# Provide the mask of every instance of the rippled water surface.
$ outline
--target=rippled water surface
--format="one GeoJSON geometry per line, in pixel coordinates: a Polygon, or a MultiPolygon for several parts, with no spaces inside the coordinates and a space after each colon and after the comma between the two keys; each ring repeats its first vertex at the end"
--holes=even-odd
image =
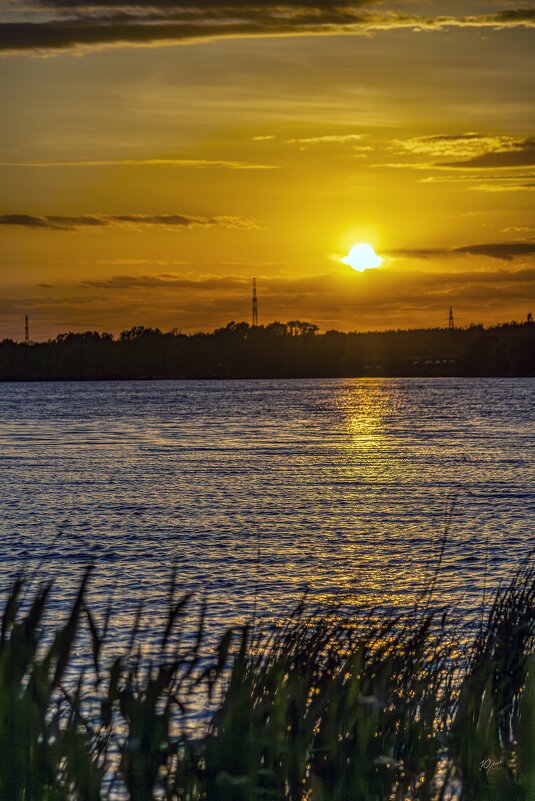
{"type": "MultiPolygon", "coordinates": [[[[214,619],[225,623],[250,614],[257,598],[258,614],[275,616],[290,608],[308,585],[313,598],[346,597],[402,606],[410,603],[429,576],[429,561],[436,557],[448,506],[454,501],[444,567],[439,582],[440,597],[462,611],[479,609],[484,583],[494,587],[535,544],[535,379],[389,379],[381,380],[336,380],[0,384],[0,417],[2,582],[22,567],[57,576],[57,604],[70,594],[83,566],[93,559],[99,566],[91,588],[94,596],[113,593],[126,619],[141,595],[154,621],[160,614],[171,564],[177,560],[183,588],[206,591],[214,619]]],[[[116,624],[121,637],[121,613],[116,624]]]]}

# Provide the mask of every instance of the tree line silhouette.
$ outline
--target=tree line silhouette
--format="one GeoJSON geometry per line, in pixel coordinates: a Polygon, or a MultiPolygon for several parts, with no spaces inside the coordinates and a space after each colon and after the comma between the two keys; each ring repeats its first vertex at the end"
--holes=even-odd
{"type": "Polygon", "coordinates": [[[382,331],[365,333],[330,331],[319,333],[316,325],[303,321],[278,322],[253,327],[244,322],[233,322],[210,333],[184,334],[178,331],[163,332],[156,328],[137,326],[122,332],[119,336],[91,331],[83,333],[64,333],[46,342],[20,343],[7,339],[0,343],[0,380],[185,379],[284,377],[440,376],[535,376],[535,323],[507,323],[488,328],[478,325],[450,330],[444,328],[382,331]]]}

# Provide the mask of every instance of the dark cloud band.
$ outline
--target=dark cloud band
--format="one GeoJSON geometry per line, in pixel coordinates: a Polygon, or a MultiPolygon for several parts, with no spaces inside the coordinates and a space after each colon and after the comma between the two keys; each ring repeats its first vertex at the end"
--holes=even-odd
{"type": "Polygon", "coordinates": [[[355,34],[394,29],[441,30],[456,27],[489,28],[535,27],[535,10],[527,8],[513,9],[491,14],[468,16],[426,16],[415,14],[402,14],[396,11],[376,13],[362,10],[361,3],[302,2],[275,3],[263,2],[211,2],[204,4],[167,0],[142,1],[131,6],[118,2],[93,3],[50,1],[40,7],[20,5],[21,15],[19,20],[0,23],[0,51],[5,53],[31,51],[59,51],[71,48],[88,48],[125,45],[142,46],[234,37],[355,34]],[[58,17],[50,19],[50,8],[57,10],[58,17]]]}
{"type": "Polygon", "coordinates": [[[442,257],[464,255],[484,256],[503,261],[511,261],[516,258],[525,257],[531,257],[535,255],[535,241],[489,243],[473,244],[450,249],[443,248],[431,249],[405,249],[389,251],[388,255],[399,257],[429,259],[436,257],[442,257]]]}
{"type": "Polygon", "coordinates": [[[517,257],[530,256],[535,255],[535,241],[530,242],[519,242],[499,243],[477,244],[456,248],[454,252],[461,254],[478,255],[501,260],[509,261],[517,257]]]}
{"type": "Polygon", "coordinates": [[[155,226],[170,228],[212,227],[239,228],[250,229],[258,227],[253,221],[238,217],[228,216],[217,216],[209,217],[178,214],[154,215],[95,215],[65,216],[51,215],[37,216],[25,214],[1,214],[0,219],[0,225],[21,227],[38,230],[69,231],[88,228],[100,228],[114,226],[140,227],[155,226]]]}

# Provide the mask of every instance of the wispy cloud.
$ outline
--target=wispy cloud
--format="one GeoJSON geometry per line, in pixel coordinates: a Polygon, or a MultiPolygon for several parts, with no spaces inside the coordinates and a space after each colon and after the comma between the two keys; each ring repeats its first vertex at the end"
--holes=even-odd
{"type": "Polygon", "coordinates": [[[519,173],[514,170],[510,171],[482,172],[477,170],[464,174],[453,170],[439,175],[431,175],[418,180],[418,183],[433,184],[450,183],[464,185],[468,190],[494,193],[505,192],[532,191],[535,187],[535,172],[519,173]]]}
{"type": "Polygon", "coordinates": [[[143,275],[139,276],[125,275],[118,275],[105,279],[80,281],[80,286],[102,289],[118,290],[139,289],[184,289],[208,291],[229,290],[243,287],[249,284],[248,280],[242,278],[230,276],[226,277],[207,277],[193,278],[172,274],[162,274],[158,275],[143,275]]]}
{"type": "Polygon", "coordinates": [[[415,163],[402,166],[474,169],[496,169],[507,168],[512,169],[535,165],[535,137],[521,138],[510,136],[485,134],[469,132],[456,135],[439,135],[418,137],[392,141],[392,148],[399,154],[405,153],[412,156],[424,155],[439,159],[452,158],[456,160],[422,164],[415,163]]]}
{"type": "Polygon", "coordinates": [[[535,227],[529,226],[507,226],[501,230],[505,233],[535,233],[535,227]]]}
{"type": "Polygon", "coordinates": [[[325,144],[344,144],[348,143],[351,144],[359,142],[367,136],[366,134],[329,134],[331,135],[326,135],[288,139],[286,142],[310,145],[325,144]]]}
{"type": "Polygon", "coordinates": [[[508,192],[518,192],[533,191],[535,188],[535,182],[529,183],[501,183],[480,183],[469,187],[471,190],[491,193],[508,192]]]}
{"type": "Polygon", "coordinates": [[[234,216],[195,216],[179,214],[145,215],[138,214],[130,215],[82,215],[76,216],[46,215],[40,216],[25,214],[0,214],[0,226],[14,226],[37,230],[66,231],[73,231],[81,229],[97,229],[107,227],[126,227],[133,228],[152,227],[156,226],[171,229],[175,228],[216,227],[247,229],[253,229],[258,227],[254,221],[234,216]]]}
{"type": "Polygon", "coordinates": [[[150,159],[106,159],[92,160],[50,161],[46,160],[36,161],[0,161],[0,167],[5,168],[43,168],[88,167],[155,166],[168,166],[184,168],[219,168],[235,170],[267,170],[278,169],[278,165],[260,164],[240,161],[228,160],[193,159],[167,158],[154,158],[150,159]]]}
{"type": "Polygon", "coordinates": [[[504,151],[513,148],[518,145],[518,139],[510,136],[500,136],[475,132],[467,132],[458,134],[444,134],[432,135],[393,140],[392,147],[396,152],[405,152],[416,155],[425,154],[438,158],[451,157],[471,157],[492,150],[504,151]]]}

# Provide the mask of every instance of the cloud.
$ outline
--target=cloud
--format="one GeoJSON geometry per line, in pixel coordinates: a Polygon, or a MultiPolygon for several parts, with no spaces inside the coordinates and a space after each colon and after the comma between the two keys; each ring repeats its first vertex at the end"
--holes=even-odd
{"type": "Polygon", "coordinates": [[[337,146],[341,147],[350,146],[350,152],[353,157],[363,158],[373,150],[373,147],[367,144],[361,144],[368,136],[368,134],[352,134],[329,134],[286,139],[285,143],[298,145],[300,151],[304,151],[321,146],[337,146]]]}
{"type": "Polygon", "coordinates": [[[490,149],[508,150],[518,141],[514,138],[509,136],[499,136],[474,132],[467,132],[458,134],[444,134],[432,135],[393,140],[392,147],[396,152],[405,152],[416,155],[425,154],[437,158],[450,156],[457,157],[468,157],[480,154],[490,149]]]}
{"type": "Polygon", "coordinates": [[[250,285],[248,280],[231,276],[222,278],[216,277],[193,278],[170,274],[162,274],[154,276],[146,275],[139,276],[119,275],[106,279],[81,281],[79,286],[103,289],[121,290],[136,289],[163,289],[168,288],[210,291],[225,290],[240,288],[250,285]]]}
{"type": "Polygon", "coordinates": [[[72,231],[82,229],[95,229],[107,227],[125,227],[134,228],[158,226],[165,228],[221,227],[239,229],[254,229],[258,227],[254,221],[234,216],[195,216],[179,214],[145,215],[138,214],[128,215],[87,215],[73,216],[51,215],[37,216],[25,214],[0,214],[0,226],[11,226],[58,231],[72,231]]]}
{"type": "Polygon", "coordinates": [[[478,184],[474,186],[470,186],[469,189],[476,191],[480,191],[492,193],[497,192],[529,191],[535,190],[535,183],[509,183],[505,184],[497,183],[492,184],[478,184]]]}
{"type": "Polygon", "coordinates": [[[289,143],[294,143],[314,145],[328,143],[339,143],[343,144],[348,143],[354,143],[362,140],[367,134],[332,134],[330,135],[326,135],[301,138],[296,138],[285,140],[289,143]]]}
{"type": "Polygon", "coordinates": [[[492,193],[503,192],[532,191],[535,187],[535,173],[529,172],[525,173],[502,171],[481,174],[477,170],[467,174],[453,174],[454,170],[448,174],[434,175],[419,179],[416,183],[431,184],[447,183],[466,184],[466,188],[472,191],[479,191],[492,193]]]}
{"type": "Polygon", "coordinates": [[[228,160],[157,158],[159,159],[121,159],[58,161],[0,161],[0,167],[5,168],[13,167],[44,168],[85,167],[158,166],[173,166],[185,168],[222,168],[234,170],[265,170],[278,169],[278,165],[270,165],[228,160]]]}
{"type": "Polygon", "coordinates": [[[535,255],[535,241],[529,242],[518,242],[500,243],[478,244],[465,246],[454,249],[454,253],[484,256],[505,261],[510,261],[518,257],[535,255]]]}
{"type": "Polygon", "coordinates": [[[118,1],[96,2],[89,0],[51,0],[40,5],[23,2],[12,7],[20,18],[0,23],[0,52],[13,54],[23,52],[43,53],[58,52],[67,49],[88,49],[115,46],[153,46],[227,38],[312,35],[352,35],[407,28],[416,31],[442,31],[453,27],[502,29],[535,27],[535,9],[526,8],[510,9],[488,14],[455,16],[439,15],[403,14],[396,11],[377,13],[362,9],[363,3],[295,0],[284,2],[266,2],[262,0],[200,3],[183,0],[141,0],[132,5],[118,1]]]}
{"type": "Polygon", "coordinates": [[[414,155],[427,155],[437,159],[451,158],[455,161],[441,161],[434,164],[427,164],[398,165],[402,166],[452,168],[479,168],[483,169],[502,168],[515,168],[535,165],[535,137],[524,138],[468,132],[456,135],[439,135],[419,137],[402,140],[394,140],[391,145],[396,152],[414,155]]]}
{"type": "MultiPolygon", "coordinates": [[[[201,0],[142,0],[137,0],[130,5],[124,0],[42,0],[37,4],[44,8],[53,8],[65,10],[82,9],[96,9],[105,10],[122,9],[135,7],[142,8],[179,11],[185,12],[193,18],[209,15],[217,15],[234,13],[236,15],[257,12],[280,12],[284,11],[286,15],[317,14],[343,10],[347,10],[381,4],[383,0],[201,0]]],[[[35,9],[35,4],[27,4],[35,9]]]]}
{"type": "Polygon", "coordinates": [[[505,183],[510,182],[517,184],[521,181],[531,182],[535,180],[535,172],[529,170],[525,172],[514,171],[500,171],[482,174],[477,172],[470,172],[463,174],[456,172],[443,172],[439,175],[425,176],[427,177],[418,180],[417,183],[454,183],[465,182],[472,183],[481,182],[481,180],[505,183]]]}
{"type": "Polygon", "coordinates": [[[506,146],[500,146],[487,150],[468,159],[454,162],[446,162],[443,166],[455,168],[514,168],[535,165],[535,137],[518,140],[510,140],[506,146]]]}
{"type": "Polygon", "coordinates": [[[402,257],[420,259],[429,259],[435,257],[443,257],[465,255],[484,256],[503,261],[511,261],[516,258],[535,256],[535,240],[528,241],[474,244],[453,248],[417,249],[401,249],[388,251],[386,255],[396,257],[402,257]]]}

